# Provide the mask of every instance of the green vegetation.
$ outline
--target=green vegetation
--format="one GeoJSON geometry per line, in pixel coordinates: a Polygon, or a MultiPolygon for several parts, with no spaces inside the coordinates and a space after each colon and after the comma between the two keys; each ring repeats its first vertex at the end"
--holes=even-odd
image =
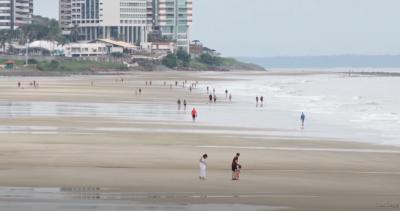
{"type": "MultiPolygon", "coordinates": [[[[25,61],[23,60],[11,60],[13,61],[17,64],[15,65],[24,65],[25,63],[25,61]]],[[[8,59],[0,58],[0,64],[4,64],[7,60],[8,62],[8,59]]]]}
{"type": "Polygon", "coordinates": [[[251,69],[253,68],[258,69],[260,68],[253,67],[247,64],[242,63],[233,58],[226,58],[205,53],[200,55],[199,57],[193,58],[184,50],[178,50],[178,52],[174,54],[170,53],[162,60],[162,64],[167,67],[172,69],[177,68],[189,68],[197,70],[216,70],[221,69],[219,70],[234,69],[251,69]]]}
{"type": "Polygon", "coordinates": [[[98,61],[94,61],[72,60],[64,60],[56,61],[58,60],[54,60],[50,61],[44,61],[40,62],[36,65],[38,70],[47,71],[59,71],[80,72],[84,71],[103,70],[125,70],[129,69],[124,64],[118,63],[102,62],[98,61]]]}
{"type": "Polygon", "coordinates": [[[191,55],[187,53],[187,52],[182,49],[179,49],[176,54],[178,61],[177,59],[178,64],[176,65],[184,67],[189,67],[190,65],[191,59],[191,55]]]}
{"type": "Polygon", "coordinates": [[[223,64],[223,60],[222,58],[217,56],[213,56],[209,54],[203,53],[203,55],[202,53],[198,59],[199,62],[207,65],[211,67],[215,67],[222,66],[223,64]]]}
{"type": "MultiPolygon", "coordinates": [[[[0,46],[4,52],[6,49],[6,44],[10,45],[13,41],[17,41],[21,44],[25,44],[28,40],[31,42],[37,40],[43,40],[56,41],[61,44],[65,44],[69,42],[67,38],[63,36],[57,20],[53,19],[44,18],[40,16],[34,16],[31,24],[22,25],[22,26],[15,30],[11,30],[7,29],[0,30],[0,46]]],[[[12,53],[12,48],[8,50],[12,53]]]]}
{"type": "Polygon", "coordinates": [[[178,65],[178,56],[177,58],[176,54],[169,53],[166,57],[163,58],[162,63],[164,65],[169,68],[176,68],[178,65]]]}
{"type": "Polygon", "coordinates": [[[182,49],[179,49],[176,54],[175,52],[174,54],[170,53],[162,60],[162,64],[168,67],[168,68],[185,67],[189,67],[191,62],[191,56],[187,52],[182,49]]]}

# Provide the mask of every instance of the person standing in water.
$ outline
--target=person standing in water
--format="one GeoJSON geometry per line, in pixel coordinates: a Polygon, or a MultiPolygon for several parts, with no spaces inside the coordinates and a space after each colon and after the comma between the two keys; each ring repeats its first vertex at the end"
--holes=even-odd
{"type": "Polygon", "coordinates": [[[196,109],[194,107],[191,113],[193,121],[196,121],[196,119],[198,115],[198,113],[196,109]]]}
{"type": "Polygon", "coordinates": [[[304,129],[304,126],[306,117],[303,111],[300,118],[301,120],[301,128],[304,129]]]}
{"type": "Polygon", "coordinates": [[[200,170],[199,179],[202,180],[206,180],[206,171],[207,165],[206,160],[208,157],[207,153],[206,155],[205,153],[200,159],[200,165],[199,163],[200,170]]]}

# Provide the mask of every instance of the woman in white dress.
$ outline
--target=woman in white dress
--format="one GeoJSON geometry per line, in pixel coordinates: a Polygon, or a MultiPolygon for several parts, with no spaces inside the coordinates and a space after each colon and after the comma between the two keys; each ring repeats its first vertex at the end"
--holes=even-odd
{"type": "Polygon", "coordinates": [[[207,165],[206,160],[208,157],[208,156],[209,155],[205,154],[201,157],[199,166],[200,168],[200,177],[199,175],[200,180],[205,180],[206,178],[206,169],[207,165]]]}

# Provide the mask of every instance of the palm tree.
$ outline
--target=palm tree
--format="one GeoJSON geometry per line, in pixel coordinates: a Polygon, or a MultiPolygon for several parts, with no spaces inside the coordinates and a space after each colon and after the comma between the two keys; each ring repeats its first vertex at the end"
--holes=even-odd
{"type": "Polygon", "coordinates": [[[70,33],[71,41],[75,42],[79,40],[80,34],[79,26],[76,23],[71,29],[70,33]]]}

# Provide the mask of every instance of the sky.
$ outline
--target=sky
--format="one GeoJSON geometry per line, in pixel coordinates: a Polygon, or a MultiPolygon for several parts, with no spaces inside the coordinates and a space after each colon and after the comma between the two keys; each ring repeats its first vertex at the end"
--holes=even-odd
{"type": "MultiPolygon", "coordinates": [[[[305,56],[328,55],[359,54],[378,55],[385,54],[400,54],[400,28],[397,23],[400,18],[400,0],[194,0],[194,22],[191,29],[190,36],[192,40],[196,39],[202,41],[205,45],[218,51],[227,56],[260,57],[283,56],[305,56]]],[[[57,18],[58,14],[57,0],[34,0],[35,8],[35,14],[57,18]]]]}

